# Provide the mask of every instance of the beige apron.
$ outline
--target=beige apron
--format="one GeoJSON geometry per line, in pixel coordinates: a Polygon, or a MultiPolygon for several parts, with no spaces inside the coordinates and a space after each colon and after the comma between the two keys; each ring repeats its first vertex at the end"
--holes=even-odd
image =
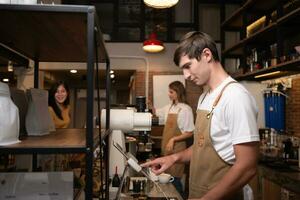
{"type": "MultiPolygon", "coordinates": [[[[200,198],[206,194],[210,189],[212,189],[227,172],[230,169],[231,165],[225,162],[218,154],[214,148],[212,142],[210,135],[210,127],[212,115],[213,111],[222,95],[225,88],[230,84],[236,81],[232,81],[225,85],[216,99],[210,112],[203,110],[197,110],[197,116],[195,125],[194,142],[192,149],[192,155],[190,165],[189,195],[189,198],[200,198]]],[[[228,199],[236,200],[243,199],[243,193],[240,192],[228,199]]],[[[205,97],[205,95],[201,102],[202,103],[205,97]]]]}
{"type": "MultiPolygon", "coordinates": [[[[186,145],[185,141],[183,141],[175,142],[174,147],[172,151],[166,151],[166,146],[169,140],[173,137],[178,136],[182,134],[179,128],[178,129],[177,120],[180,109],[178,113],[169,113],[166,121],[163,133],[162,143],[161,146],[162,154],[165,155],[169,155],[183,150],[186,149],[186,145]]],[[[182,177],[184,173],[184,168],[185,164],[181,163],[177,164],[175,164],[165,172],[168,173],[175,177],[182,177]]]]}

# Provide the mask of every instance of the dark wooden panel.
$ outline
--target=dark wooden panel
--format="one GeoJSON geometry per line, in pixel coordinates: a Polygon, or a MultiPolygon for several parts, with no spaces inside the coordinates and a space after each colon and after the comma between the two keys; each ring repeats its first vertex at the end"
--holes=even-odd
{"type": "MultiPolygon", "coordinates": [[[[20,5],[16,6],[0,5],[0,42],[28,57],[34,60],[49,62],[82,62],[87,60],[87,17],[88,13],[93,13],[96,15],[94,6],[74,6],[54,5],[50,6],[42,5],[29,5],[31,6],[20,5]]],[[[99,49],[103,49],[99,52],[100,61],[103,61],[106,56],[104,45],[102,42],[101,32],[98,27],[97,39],[100,40],[99,45],[99,49]]]]}

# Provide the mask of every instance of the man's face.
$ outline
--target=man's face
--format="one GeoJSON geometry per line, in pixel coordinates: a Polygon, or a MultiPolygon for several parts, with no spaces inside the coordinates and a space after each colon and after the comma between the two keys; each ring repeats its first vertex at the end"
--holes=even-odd
{"type": "Polygon", "coordinates": [[[195,58],[190,59],[187,55],[183,56],[182,56],[180,60],[179,66],[183,71],[183,72],[185,79],[190,80],[196,84],[197,85],[205,85],[208,81],[210,77],[210,69],[208,65],[208,63],[205,57],[201,55],[201,59],[199,61],[195,58]]]}

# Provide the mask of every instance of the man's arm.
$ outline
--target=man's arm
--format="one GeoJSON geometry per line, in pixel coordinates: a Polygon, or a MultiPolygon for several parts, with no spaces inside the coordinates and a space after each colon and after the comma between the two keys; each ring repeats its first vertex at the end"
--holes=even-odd
{"type": "Polygon", "coordinates": [[[259,152],[258,149],[259,142],[252,142],[250,143],[246,143],[234,145],[234,152],[236,157],[236,161],[229,171],[225,175],[218,183],[215,187],[210,190],[205,196],[200,199],[205,200],[207,199],[212,200],[220,200],[225,198],[233,194],[240,189],[251,180],[251,178],[255,176],[259,152]]]}
{"type": "Polygon", "coordinates": [[[189,162],[191,158],[192,154],[192,146],[180,152],[163,157],[161,157],[145,163],[140,166],[145,167],[151,167],[152,171],[156,174],[160,174],[166,170],[170,167],[176,162],[178,163],[178,162],[182,163],[183,162],[189,162]]]}

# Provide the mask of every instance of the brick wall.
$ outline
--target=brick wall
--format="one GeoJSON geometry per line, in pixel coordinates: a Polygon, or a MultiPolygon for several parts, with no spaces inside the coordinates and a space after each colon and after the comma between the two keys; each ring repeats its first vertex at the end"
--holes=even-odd
{"type": "Polygon", "coordinates": [[[286,102],[286,128],[288,131],[292,131],[294,134],[296,136],[300,137],[300,77],[294,77],[292,81],[292,88],[288,90],[287,94],[289,97],[286,102]]]}

